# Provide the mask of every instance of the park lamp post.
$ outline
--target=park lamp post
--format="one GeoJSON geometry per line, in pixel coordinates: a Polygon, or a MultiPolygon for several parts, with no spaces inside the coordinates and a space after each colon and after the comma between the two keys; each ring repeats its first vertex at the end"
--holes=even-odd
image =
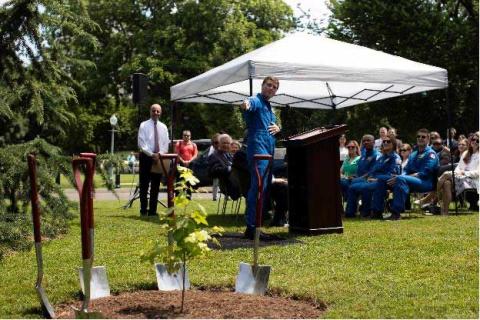
{"type": "MultiPolygon", "coordinates": [[[[112,156],[114,152],[114,135],[116,130],[115,129],[118,123],[118,119],[114,113],[109,119],[109,121],[112,127],[111,132],[111,147],[110,152],[112,156]]],[[[115,178],[115,187],[118,188],[120,187],[120,177],[118,173],[117,176],[115,178]]],[[[113,166],[111,166],[110,169],[110,176],[113,182],[114,177],[113,172],[113,166]]]]}
{"type": "Polygon", "coordinates": [[[118,121],[118,119],[114,113],[110,118],[109,121],[112,127],[111,134],[111,154],[115,153],[114,152],[114,134],[116,130],[115,129],[117,125],[118,121]]]}

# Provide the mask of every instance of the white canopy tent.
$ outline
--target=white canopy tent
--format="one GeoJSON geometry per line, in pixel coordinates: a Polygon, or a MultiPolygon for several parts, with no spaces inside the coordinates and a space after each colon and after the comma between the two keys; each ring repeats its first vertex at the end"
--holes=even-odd
{"type": "Polygon", "coordinates": [[[270,100],[273,106],[284,106],[320,109],[333,109],[420,92],[444,88],[448,87],[448,78],[446,70],[367,48],[330,39],[298,32],[241,56],[191,79],[185,81],[170,88],[172,101],[226,104],[238,104],[255,92],[251,89],[259,90],[264,77],[271,75],[280,79],[280,87],[275,97],[270,100]]]}

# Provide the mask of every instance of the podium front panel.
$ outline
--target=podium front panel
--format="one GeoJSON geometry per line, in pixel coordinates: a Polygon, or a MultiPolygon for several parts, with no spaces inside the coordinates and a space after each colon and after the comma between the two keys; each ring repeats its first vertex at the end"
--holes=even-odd
{"type": "Polygon", "coordinates": [[[340,168],[338,135],[331,135],[324,139],[317,139],[316,143],[302,144],[287,144],[288,164],[289,208],[289,232],[309,234],[338,233],[343,232],[342,219],[343,209],[341,200],[340,179],[340,168]]]}

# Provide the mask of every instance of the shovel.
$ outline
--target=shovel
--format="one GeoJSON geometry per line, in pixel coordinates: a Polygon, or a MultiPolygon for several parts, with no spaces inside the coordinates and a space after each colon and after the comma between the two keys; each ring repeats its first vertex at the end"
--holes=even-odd
{"type": "MultiPolygon", "coordinates": [[[[172,274],[168,272],[164,264],[156,263],[155,267],[158,289],[161,291],[165,291],[182,290],[184,284],[186,289],[190,288],[190,284],[187,271],[183,269],[186,267],[183,264],[178,271],[172,274]]],[[[162,172],[167,175],[167,199],[168,207],[170,208],[174,206],[174,199],[175,195],[174,190],[174,183],[176,172],[176,168],[178,156],[177,154],[160,154],[160,163],[162,172]],[[168,171],[165,162],[170,161],[170,167],[168,171]]],[[[171,241],[171,236],[169,233],[168,238],[169,244],[171,241]]],[[[171,215],[174,215],[173,210],[171,215]]]]}
{"type": "Polygon", "coordinates": [[[89,202],[92,196],[93,186],[93,174],[94,168],[93,159],[89,158],[77,158],[72,161],[77,186],[80,196],[81,239],[82,245],[83,277],[84,298],[81,309],[74,309],[76,318],[103,318],[102,313],[88,311],[88,308],[90,300],[90,290],[92,261],[92,252],[91,239],[89,231],[89,222],[90,218],[89,207],[89,202]],[[86,165],[85,179],[82,187],[80,181],[80,165],[86,165]]]}
{"type": "Polygon", "coordinates": [[[40,301],[43,314],[47,318],[52,319],[56,317],[54,311],[54,310],[47,297],[44,288],[42,287],[43,273],[43,262],[41,238],[40,219],[40,212],[38,194],[37,185],[36,162],[35,155],[29,154],[27,159],[28,161],[29,173],[31,189],[31,194],[30,194],[32,209],[33,226],[35,246],[37,265],[37,278],[35,287],[40,301]]]}
{"type": "MultiPolygon", "coordinates": [[[[90,298],[91,300],[110,296],[110,289],[105,266],[96,266],[91,269],[90,298]]],[[[88,201],[89,227],[89,232],[91,247],[92,265],[93,267],[94,255],[94,223],[93,200],[94,189],[92,183],[92,191],[88,201]]],[[[92,181],[95,174],[96,153],[80,153],[80,157],[85,158],[89,158],[93,160],[93,172],[87,174],[92,174],[92,181]]],[[[83,268],[79,268],[79,276],[81,288],[83,293],[85,292],[84,284],[84,277],[83,268]]],[[[80,171],[74,172],[77,186],[80,186],[80,171]]],[[[80,192],[79,195],[81,199],[80,192]]]]}
{"type": "Polygon", "coordinates": [[[272,156],[267,154],[254,154],[254,165],[256,172],[258,189],[256,203],[256,223],[254,243],[254,253],[253,266],[247,263],[241,262],[239,268],[239,272],[236,279],[235,292],[249,294],[264,295],[267,289],[269,276],[271,267],[267,265],[258,265],[258,251],[262,219],[263,194],[264,180],[268,174],[272,164],[272,156]],[[268,160],[268,164],[263,176],[261,176],[258,167],[258,160],[268,160]]]}

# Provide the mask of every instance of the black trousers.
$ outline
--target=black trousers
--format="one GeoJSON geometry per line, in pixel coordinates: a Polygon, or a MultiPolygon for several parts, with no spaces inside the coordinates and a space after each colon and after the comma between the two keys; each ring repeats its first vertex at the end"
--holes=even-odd
{"type": "Polygon", "coordinates": [[[140,215],[156,215],[157,209],[158,196],[161,178],[161,174],[151,172],[152,162],[153,164],[153,159],[143,153],[140,153],[139,160],[139,169],[140,191],[140,215]],[[150,197],[148,197],[149,193],[149,187],[150,189],[150,197]]]}

